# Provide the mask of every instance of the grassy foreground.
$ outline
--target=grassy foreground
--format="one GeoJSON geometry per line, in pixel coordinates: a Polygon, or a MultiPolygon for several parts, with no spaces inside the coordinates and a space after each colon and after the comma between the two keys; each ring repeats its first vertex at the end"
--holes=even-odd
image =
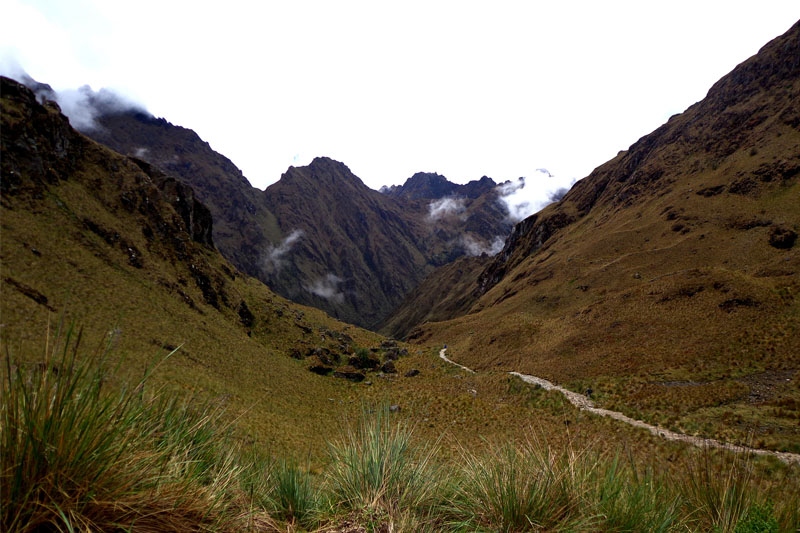
{"type": "Polygon", "coordinates": [[[466,449],[448,457],[435,442],[419,442],[410,426],[396,421],[389,409],[364,407],[360,421],[343,427],[339,436],[328,443],[329,460],[325,468],[312,472],[298,458],[272,456],[270,450],[253,449],[236,438],[236,430],[216,405],[194,398],[178,398],[150,389],[148,377],[159,368],[154,364],[137,383],[116,383],[110,342],[86,350],[80,332],[68,328],[55,334],[40,364],[19,364],[9,352],[4,355],[0,398],[0,530],[7,531],[434,531],[715,531],[728,532],[795,531],[800,525],[797,496],[774,500],[754,476],[752,459],[701,452],[684,470],[662,474],[634,459],[607,455],[576,446],[553,447],[542,437],[520,445],[488,445],[480,452],[466,449]]]}

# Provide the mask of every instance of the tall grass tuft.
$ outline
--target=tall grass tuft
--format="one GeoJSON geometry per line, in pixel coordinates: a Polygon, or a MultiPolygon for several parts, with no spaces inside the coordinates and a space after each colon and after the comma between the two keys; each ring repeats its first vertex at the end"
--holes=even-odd
{"type": "Polygon", "coordinates": [[[684,492],[688,504],[702,526],[721,533],[734,532],[738,524],[745,519],[753,501],[753,494],[751,488],[752,466],[752,457],[742,454],[736,454],[724,466],[714,461],[710,450],[704,449],[693,464],[689,464],[685,477],[684,492]]]}
{"type": "Polygon", "coordinates": [[[590,497],[603,530],[621,532],[631,532],[644,531],[660,533],[670,531],[683,526],[681,515],[682,497],[669,489],[670,483],[662,477],[655,476],[650,468],[638,473],[632,459],[627,467],[616,457],[612,460],[602,461],[598,466],[590,497]]]}
{"type": "Polygon", "coordinates": [[[317,486],[309,473],[298,466],[297,462],[281,459],[274,465],[271,475],[273,485],[268,497],[268,506],[271,510],[273,516],[289,523],[308,528],[315,526],[321,517],[322,507],[322,500],[317,486]]]}
{"type": "Polygon", "coordinates": [[[202,529],[222,529],[229,528],[237,493],[240,468],[226,445],[226,439],[217,431],[218,413],[208,407],[190,408],[186,403],[144,395],[141,382],[134,388],[110,386],[111,369],[107,365],[110,342],[91,353],[84,353],[80,333],[71,328],[57,335],[42,364],[13,366],[8,352],[5,359],[0,394],[0,528],[5,531],[134,529],[138,531],[188,531],[202,529]]]}
{"type": "Polygon", "coordinates": [[[590,527],[593,517],[585,515],[583,507],[588,477],[595,465],[585,455],[568,448],[557,453],[545,443],[534,441],[519,447],[509,445],[498,448],[493,447],[481,455],[463,452],[461,461],[460,480],[450,503],[448,514],[453,518],[453,529],[468,531],[489,529],[503,532],[543,529],[578,529],[590,527]]]}
{"type": "Polygon", "coordinates": [[[332,499],[336,506],[345,510],[386,513],[389,517],[398,516],[399,512],[426,515],[433,507],[440,494],[439,467],[432,461],[439,448],[435,445],[420,446],[412,442],[412,429],[400,422],[393,423],[388,409],[384,407],[371,414],[365,408],[358,423],[353,427],[346,428],[339,440],[329,444],[329,452],[331,463],[328,473],[328,484],[332,499]]]}

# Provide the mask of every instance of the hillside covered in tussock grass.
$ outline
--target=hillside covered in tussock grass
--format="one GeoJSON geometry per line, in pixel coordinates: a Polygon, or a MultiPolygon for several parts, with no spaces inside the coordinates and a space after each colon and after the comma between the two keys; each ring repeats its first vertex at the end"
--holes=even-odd
{"type": "MultiPolygon", "coordinates": [[[[564,198],[516,225],[502,250],[487,266],[478,265],[458,276],[448,266],[433,278],[443,312],[408,335],[413,342],[448,342],[454,359],[476,370],[502,369],[540,376],[580,392],[592,388],[599,405],[684,432],[742,441],[752,430],[757,447],[800,452],[800,194],[800,22],[717,82],[704,98],[576,183],[564,198]],[[471,287],[463,288],[462,275],[477,279],[471,287]],[[458,299],[471,294],[471,304],[458,299]]],[[[424,290],[409,297],[398,315],[432,308],[424,290]]]]}
{"type": "Polygon", "coordinates": [[[94,530],[177,531],[530,531],[677,531],[694,530],[730,532],[792,531],[800,525],[796,472],[786,471],[782,483],[763,483],[764,469],[750,458],[717,456],[708,451],[692,453],[677,469],[657,470],[652,463],[570,442],[555,447],[541,434],[519,444],[508,443],[480,450],[461,448],[454,454],[444,452],[440,441],[420,441],[411,427],[392,418],[391,408],[363,408],[361,416],[327,441],[328,466],[315,472],[292,456],[269,456],[262,448],[236,440],[217,404],[155,391],[150,382],[160,364],[177,355],[174,351],[146,370],[143,376],[114,390],[108,388],[113,340],[107,340],[95,351],[87,350],[80,332],[62,323],[54,333],[42,364],[31,367],[4,365],[0,409],[0,523],[5,531],[90,531],[94,530]]]}

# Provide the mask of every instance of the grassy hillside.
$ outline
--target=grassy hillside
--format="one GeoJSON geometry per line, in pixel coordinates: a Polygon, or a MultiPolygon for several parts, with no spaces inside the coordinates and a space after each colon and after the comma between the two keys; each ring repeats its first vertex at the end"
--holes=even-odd
{"type": "MultiPolygon", "coordinates": [[[[181,348],[152,374],[152,388],[220,403],[235,422],[241,437],[271,452],[318,459],[325,453],[325,438],[335,434],[343,420],[360,411],[362,403],[389,403],[402,408],[396,416],[419,424],[421,437],[435,439],[447,433],[447,448],[478,445],[486,438],[515,441],[530,432],[529,419],[557,431],[556,441],[566,437],[560,412],[545,414],[521,392],[509,393],[514,380],[498,375],[466,377],[441,361],[430,347],[415,348],[394,362],[396,373],[372,371],[359,384],[308,371],[318,360],[305,355],[319,348],[344,358],[333,367],[345,366],[355,348],[376,348],[371,357],[384,359],[380,335],[338,322],[316,309],[294,305],[269,291],[262,283],[236,271],[211,245],[208,211],[193,199],[192,190],[139,160],[124,157],[76,133],[53,104],[39,105],[27,88],[3,78],[2,121],[3,183],[0,223],[2,238],[0,280],[3,356],[22,368],[34,368],[42,362],[49,338],[59,320],[84,328],[84,340],[92,347],[113,340],[113,357],[121,362],[115,385],[140,379],[148,365],[175,348],[181,348]],[[420,372],[415,377],[404,377],[412,369],[420,372]]],[[[604,423],[585,420],[591,426],[604,427],[604,423]]],[[[653,447],[652,440],[635,446],[653,447]]]]}
{"type": "Polygon", "coordinates": [[[112,337],[118,354],[126,357],[122,366],[122,379],[140,375],[148,361],[180,345],[180,351],[158,370],[156,381],[172,390],[193,393],[225,403],[254,437],[282,449],[307,448],[313,437],[335,427],[344,401],[351,396],[351,385],[307,372],[308,361],[289,358],[291,351],[319,346],[339,347],[331,331],[346,331],[354,345],[369,346],[377,342],[377,336],[332,320],[319,311],[292,305],[269,291],[259,282],[240,273],[215,250],[209,239],[211,219],[203,205],[193,202],[192,191],[147,165],[116,154],[73,131],[56,108],[40,106],[26,88],[4,78],[2,92],[3,189],[2,202],[2,342],[15,364],[30,363],[44,352],[47,329],[61,319],[86,327],[84,337],[96,344],[112,337]]]}
{"type": "Polygon", "coordinates": [[[399,338],[405,338],[413,328],[424,323],[445,320],[453,316],[466,313],[474,303],[478,277],[491,261],[487,255],[474,257],[460,258],[453,262],[438,268],[426,277],[417,287],[413,289],[393,312],[381,329],[382,333],[399,338]]]}
{"type": "Polygon", "coordinates": [[[756,445],[800,451],[800,250],[796,236],[800,228],[800,83],[800,25],[796,25],[712,87],[707,97],[578,182],[562,200],[517,225],[502,251],[480,276],[475,292],[482,295],[462,318],[423,326],[411,336],[420,341],[450,343],[454,359],[474,368],[515,370],[541,376],[577,390],[593,389],[600,404],[691,433],[741,440],[752,430],[756,445]]]}

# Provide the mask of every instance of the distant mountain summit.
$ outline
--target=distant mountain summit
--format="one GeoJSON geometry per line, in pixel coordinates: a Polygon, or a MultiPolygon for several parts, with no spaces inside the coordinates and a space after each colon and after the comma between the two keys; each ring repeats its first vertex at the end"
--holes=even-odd
{"type": "Polygon", "coordinates": [[[414,200],[426,199],[433,200],[451,196],[461,197],[474,199],[494,189],[497,184],[490,178],[484,176],[479,180],[475,180],[463,185],[456,184],[449,181],[443,176],[436,173],[417,172],[403,184],[381,188],[381,192],[392,196],[414,200]]]}

